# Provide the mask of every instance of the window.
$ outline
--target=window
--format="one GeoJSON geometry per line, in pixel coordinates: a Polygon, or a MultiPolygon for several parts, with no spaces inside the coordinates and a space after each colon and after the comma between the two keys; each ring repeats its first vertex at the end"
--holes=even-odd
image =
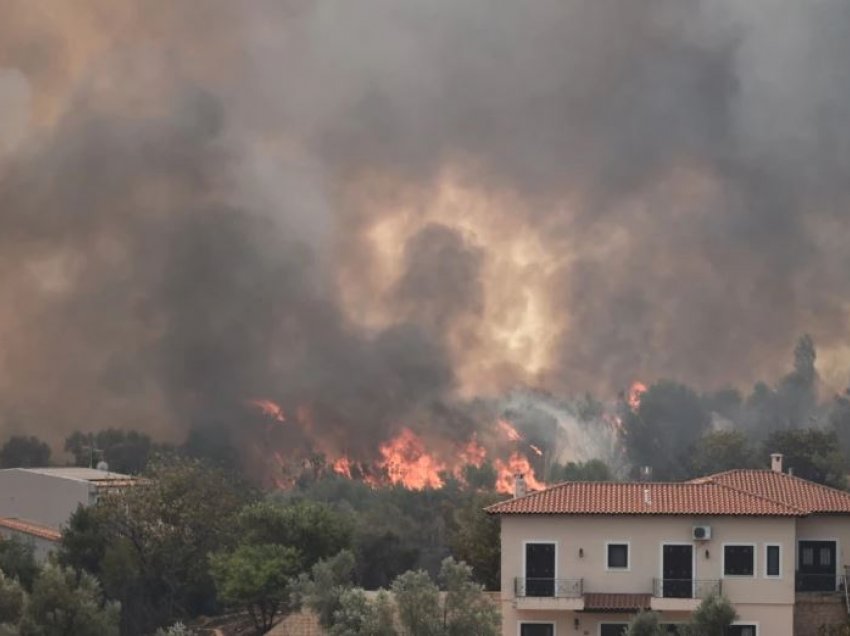
{"type": "Polygon", "coordinates": [[[729,576],[753,576],[755,569],[754,545],[724,545],[724,575],[729,576]]]}
{"type": "Polygon", "coordinates": [[[781,551],[779,545],[766,544],[765,565],[765,576],[770,577],[781,577],[781,551]]]}
{"type": "Polygon", "coordinates": [[[755,625],[733,625],[728,627],[726,632],[726,636],[757,636],[757,629],[755,625]]]}
{"type": "Polygon", "coordinates": [[[525,582],[524,595],[531,597],[550,597],[555,596],[556,560],[556,545],[552,543],[539,543],[525,543],[525,582]]]}
{"type": "Polygon", "coordinates": [[[628,624],[609,623],[600,625],[600,636],[624,636],[628,627],[628,624]]]}
{"type": "Polygon", "coordinates": [[[613,570],[625,570],[629,568],[629,543],[607,543],[607,568],[613,570]]]}
{"type": "Polygon", "coordinates": [[[554,623],[520,623],[520,636],[554,636],[554,623]]]}

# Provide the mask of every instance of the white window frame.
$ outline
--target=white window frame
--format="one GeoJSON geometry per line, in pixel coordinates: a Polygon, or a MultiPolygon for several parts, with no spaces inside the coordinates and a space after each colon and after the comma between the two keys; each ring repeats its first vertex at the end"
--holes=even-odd
{"type": "Polygon", "coordinates": [[[527,579],[527,565],[526,561],[527,553],[527,545],[532,544],[534,545],[539,544],[554,545],[554,570],[555,574],[554,578],[557,582],[559,575],[558,561],[559,553],[559,546],[557,541],[553,540],[542,540],[524,540],[522,544],[522,578],[523,580],[527,579]]]}
{"type": "Polygon", "coordinates": [[[517,636],[521,636],[522,630],[522,626],[527,624],[528,625],[536,624],[547,625],[551,625],[553,628],[553,636],[557,636],[557,622],[549,620],[550,621],[540,620],[525,620],[521,619],[517,621],[517,636]]]}
{"type": "Polygon", "coordinates": [[[764,543],[764,571],[763,576],[767,579],[782,579],[783,575],[782,559],[783,557],[783,548],[781,543],[764,543]],[[779,564],[779,573],[775,575],[768,574],[768,566],[769,562],[768,555],[768,549],[775,546],[779,551],[778,566],[779,564]]]}
{"type": "MultiPolygon", "coordinates": [[[[758,568],[758,547],[756,543],[742,542],[726,542],[722,544],[722,557],[721,572],[722,578],[737,579],[752,579],[757,578],[758,568]],[[726,567],[725,569],[726,558],[725,551],[727,546],[732,547],[752,547],[753,551],[753,571],[752,575],[732,575],[726,574],[726,567]]],[[[744,625],[750,625],[750,623],[741,623],[744,625]]]]}
{"type": "Polygon", "coordinates": [[[628,540],[617,540],[613,541],[605,541],[604,556],[605,570],[611,572],[631,572],[631,542],[628,540]],[[609,547],[613,545],[625,545],[627,549],[627,563],[625,567],[611,567],[609,561],[609,547]]]}

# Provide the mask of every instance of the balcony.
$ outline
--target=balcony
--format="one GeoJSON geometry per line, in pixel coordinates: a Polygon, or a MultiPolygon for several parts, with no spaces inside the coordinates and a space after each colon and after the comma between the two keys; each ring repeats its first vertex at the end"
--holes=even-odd
{"type": "Polygon", "coordinates": [[[653,588],[651,602],[651,609],[662,611],[693,611],[703,599],[713,593],[722,594],[722,580],[668,579],[653,579],[653,588]]]}
{"type": "Polygon", "coordinates": [[[798,571],[795,575],[795,589],[797,593],[830,593],[839,592],[844,593],[846,587],[847,575],[801,573],[798,571]]]}
{"type": "Polygon", "coordinates": [[[517,577],[514,582],[516,603],[518,609],[573,610],[580,610],[584,608],[583,589],[583,579],[577,579],[524,578],[517,577]]]}

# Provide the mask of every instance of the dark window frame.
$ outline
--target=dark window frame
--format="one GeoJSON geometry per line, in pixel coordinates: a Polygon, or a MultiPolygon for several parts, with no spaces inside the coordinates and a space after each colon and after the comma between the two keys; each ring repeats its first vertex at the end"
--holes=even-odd
{"type": "Polygon", "coordinates": [[[756,576],[756,548],[754,544],[748,543],[728,543],[723,545],[723,577],[730,577],[753,578],[756,576]],[[745,561],[747,552],[749,555],[749,566],[747,566],[745,561]]]}
{"type": "Polygon", "coordinates": [[[782,548],[781,544],[776,544],[770,543],[765,545],[765,577],[778,579],[782,577],[782,548]],[[775,548],[776,554],[776,567],[775,572],[771,572],[771,550],[775,548]]]}
{"type": "Polygon", "coordinates": [[[606,557],[605,555],[606,570],[613,571],[630,571],[630,542],[626,541],[613,541],[611,542],[606,542],[606,557]],[[612,565],[612,548],[625,548],[625,565],[612,565]]]}

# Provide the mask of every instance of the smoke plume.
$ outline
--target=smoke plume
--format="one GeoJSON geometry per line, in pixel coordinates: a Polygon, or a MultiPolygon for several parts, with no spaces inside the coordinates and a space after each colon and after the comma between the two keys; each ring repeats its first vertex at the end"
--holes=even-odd
{"type": "Polygon", "coordinates": [[[838,387],[846,383],[850,297],[850,5],[841,0],[801,3],[788,0],[541,0],[530,4],[469,0],[188,1],[146,0],[6,1],[0,11],[0,425],[5,434],[30,431],[55,442],[75,428],[133,427],[178,440],[191,428],[208,426],[247,436],[245,401],[267,397],[284,405],[337,451],[364,456],[404,426],[463,441],[516,386],[567,395],[592,390],[609,396],[636,378],[670,377],[709,388],[780,376],[796,337],[807,331],[819,345],[821,376],[838,387]]]}

